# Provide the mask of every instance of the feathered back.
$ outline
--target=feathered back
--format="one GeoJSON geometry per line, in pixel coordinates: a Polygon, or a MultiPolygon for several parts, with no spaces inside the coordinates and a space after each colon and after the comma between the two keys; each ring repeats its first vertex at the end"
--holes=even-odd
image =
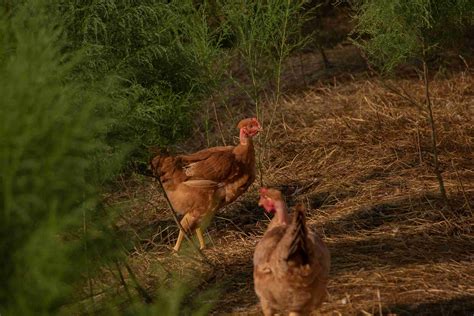
{"type": "Polygon", "coordinates": [[[162,182],[165,183],[172,180],[179,181],[185,181],[186,177],[183,171],[181,158],[179,156],[175,157],[164,154],[162,155],[158,155],[153,158],[150,163],[151,169],[155,177],[160,177],[162,182]]]}
{"type": "Polygon", "coordinates": [[[309,315],[311,311],[320,306],[325,299],[330,266],[330,254],[323,241],[306,227],[305,208],[300,204],[294,208],[291,221],[287,224],[283,222],[269,228],[255,249],[254,258],[254,281],[256,293],[260,300],[265,315],[272,315],[278,311],[285,311],[291,314],[309,315]]]}
{"type": "Polygon", "coordinates": [[[292,261],[304,265],[309,263],[310,255],[310,251],[308,243],[308,231],[306,225],[305,208],[302,204],[298,204],[294,209],[292,222],[289,228],[290,238],[290,244],[288,248],[288,252],[285,259],[287,261],[292,261]]]}

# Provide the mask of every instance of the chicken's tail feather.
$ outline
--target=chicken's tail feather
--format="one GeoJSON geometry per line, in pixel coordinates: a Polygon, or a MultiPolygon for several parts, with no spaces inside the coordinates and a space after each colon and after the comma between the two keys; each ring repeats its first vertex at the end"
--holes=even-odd
{"type": "Polygon", "coordinates": [[[294,212],[292,226],[291,230],[292,232],[291,242],[287,252],[286,261],[296,261],[303,265],[307,264],[309,261],[308,237],[308,233],[306,225],[305,210],[304,206],[301,204],[299,204],[295,207],[294,212]]]}
{"type": "Polygon", "coordinates": [[[151,172],[155,178],[160,177],[161,181],[164,183],[176,178],[180,181],[184,181],[186,177],[183,171],[183,164],[182,159],[178,156],[173,156],[166,153],[162,153],[152,158],[149,164],[151,172]]]}

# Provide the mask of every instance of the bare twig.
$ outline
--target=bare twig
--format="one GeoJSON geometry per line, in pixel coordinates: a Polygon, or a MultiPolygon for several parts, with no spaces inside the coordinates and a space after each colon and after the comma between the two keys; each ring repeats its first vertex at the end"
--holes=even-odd
{"type": "Polygon", "coordinates": [[[467,206],[470,212],[472,212],[472,209],[464,187],[463,182],[462,182],[456,167],[455,166],[453,161],[451,159],[452,166],[456,174],[457,179],[460,184],[463,195],[464,198],[467,206]]]}
{"type": "Polygon", "coordinates": [[[417,144],[417,148],[419,156],[419,161],[421,165],[423,162],[421,147],[420,138],[420,132],[418,127],[417,125],[416,132],[417,144]]]}
{"type": "Polygon", "coordinates": [[[378,307],[379,315],[382,316],[383,316],[382,309],[381,298],[380,291],[378,288],[376,294],[377,294],[377,298],[378,307]]]}
{"type": "Polygon", "coordinates": [[[428,69],[425,56],[425,51],[423,51],[423,72],[425,91],[425,98],[426,104],[428,111],[428,117],[431,128],[431,138],[434,163],[434,172],[438,181],[439,187],[440,192],[443,199],[447,208],[451,211],[451,209],[444,184],[444,182],[439,165],[438,153],[437,144],[437,137],[435,124],[433,116],[432,107],[429,90],[428,69]]]}
{"type": "Polygon", "coordinates": [[[226,142],[224,137],[220,122],[218,118],[216,107],[216,106],[215,102],[211,102],[213,103],[213,109],[216,122],[219,130],[223,145],[226,146],[226,142]]]}
{"type": "Polygon", "coordinates": [[[388,90],[402,98],[414,106],[421,110],[424,110],[422,105],[412,96],[405,90],[401,87],[396,87],[390,83],[382,79],[382,78],[378,72],[377,74],[380,80],[378,80],[380,84],[388,90]]]}

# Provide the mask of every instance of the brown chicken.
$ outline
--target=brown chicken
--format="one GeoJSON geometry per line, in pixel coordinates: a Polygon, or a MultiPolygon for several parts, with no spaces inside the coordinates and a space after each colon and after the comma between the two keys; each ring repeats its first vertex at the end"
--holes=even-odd
{"type": "Polygon", "coordinates": [[[261,188],[259,206],[263,206],[266,211],[276,213],[268,227],[266,232],[256,247],[254,255],[254,280],[256,293],[260,300],[264,315],[272,315],[280,311],[285,311],[292,315],[308,315],[321,305],[326,296],[326,289],[330,265],[330,254],[322,240],[313,232],[308,230],[306,223],[304,206],[300,204],[295,207],[291,221],[289,218],[286,205],[279,190],[261,188]]]}
{"type": "MultiPolygon", "coordinates": [[[[205,244],[202,231],[209,223],[216,211],[225,205],[232,202],[248,189],[255,179],[255,153],[252,138],[262,131],[262,127],[256,118],[248,118],[239,122],[238,127],[240,131],[240,143],[236,146],[225,146],[209,148],[189,155],[169,156],[158,155],[151,160],[151,167],[154,175],[160,178],[166,192],[175,211],[184,216],[181,221],[182,228],[187,232],[195,230],[198,238],[201,250],[205,248],[205,244]]],[[[184,237],[184,233],[181,229],[174,250],[179,250],[184,237]]]]}

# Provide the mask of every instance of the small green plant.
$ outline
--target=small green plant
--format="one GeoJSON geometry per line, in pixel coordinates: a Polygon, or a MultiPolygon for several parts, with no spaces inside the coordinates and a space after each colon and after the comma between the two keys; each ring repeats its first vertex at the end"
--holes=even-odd
{"type": "Polygon", "coordinates": [[[358,3],[357,10],[355,31],[359,35],[357,42],[364,50],[375,65],[385,72],[390,72],[397,66],[405,62],[416,59],[420,60],[432,54],[438,54],[462,41],[465,34],[474,24],[474,4],[468,0],[441,1],[425,0],[391,0],[387,1],[381,0],[365,0],[358,3]]]}
{"type": "MultiPolygon", "coordinates": [[[[427,112],[427,118],[431,127],[431,138],[434,172],[438,180],[440,193],[449,209],[449,204],[439,162],[435,121],[433,115],[429,86],[429,68],[428,61],[431,56],[441,53],[456,44],[456,40],[463,39],[457,35],[466,33],[474,24],[474,2],[465,0],[443,1],[421,0],[410,1],[406,0],[365,0],[360,2],[357,8],[357,23],[355,31],[359,34],[357,41],[358,45],[366,52],[370,60],[385,74],[392,73],[397,66],[406,62],[415,61],[415,66],[422,74],[425,90],[425,104],[427,112]]],[[[416,104],[418,103],[413,97],[404,95],[405,98],[416,104]]]]}
{"type": "MultiPolygon", "coordinates": [[[[255,104],[255,111],[257,118],[270,128],[273,122],[278,104],[282,93],[282,74],[284,62],[292,52],[304,46],[310,36],[301,37],[301,30],[303,25],[309,18],[313,12],[312,10],[304,10],[305,1],[277,0],[279,1],[225,1],[224,6],[231,33],[235,35],[236,41],[235,47],[238,55],[247,71],[251,82],[249,89],[234,79],[243,89],[255,104]],[[262,101],[269,96],[263,90],[271,84],[272,88],[270,99],[274,105],[268,120],[263,117],[262,101]]],[[[263,185],[263,177],[261,162],[265,149],[260,151],[258,162],[260,173],[260,185],[263,185]]],[[[267,143],[266,138],[263,144],[267,143]]]]}
{"type": "Polygon", "coordinates": [[[283,63],[291,52],[303,46],[308,39],[301,36],[301,27],[309,17],[310,11],[304,11],[305,1],[297,1],[279,0],[277,1],[256,1],[252,2],[238,1],[231,1],[225,2],[224,6],[231,32],[236,38],[236,48],[250,77],[252,89],[247,93],[257,105],[256,112],[261,115],[258,105],[261,95],[261,90],[270,83],[273,83],[275,100],[278,100],[281,95],[281,75],[283,63]]]}

